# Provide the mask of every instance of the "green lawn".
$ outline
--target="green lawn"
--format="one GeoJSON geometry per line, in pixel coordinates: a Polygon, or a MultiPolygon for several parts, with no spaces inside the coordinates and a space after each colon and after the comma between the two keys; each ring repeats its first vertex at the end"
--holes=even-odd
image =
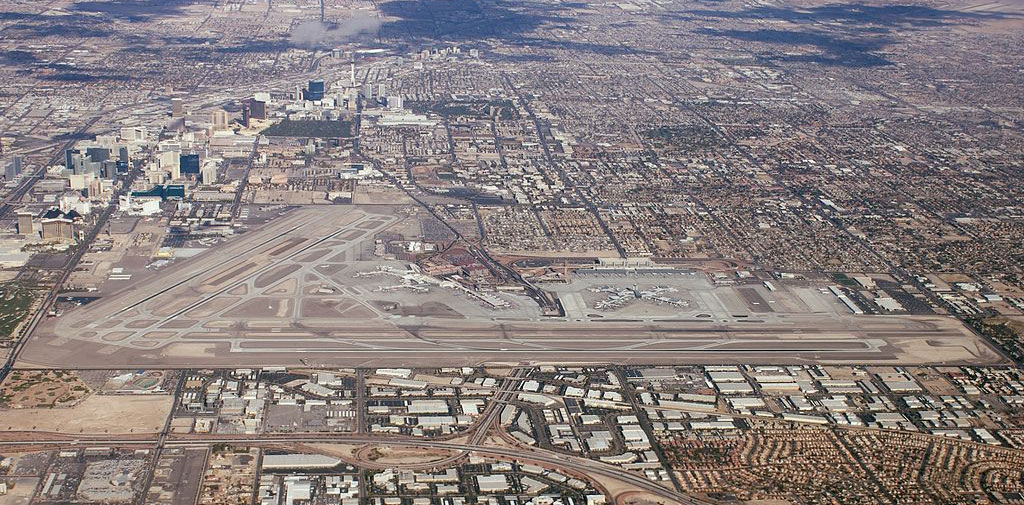
{"type": "Polygon", "coordinates": [[[31,291],[15,283],[0,284],[0,339],[10,338],[20,322],[27,316],[34,297],[31,291]]]}
{"type": "Polygon", "coordinates": [[[331,121],[321,120],[284,120],[260,132],[263,135],[270,137],[297,137],[320,138],[345,138],[352,136],[352,123],[344,120],[331,121]]]}

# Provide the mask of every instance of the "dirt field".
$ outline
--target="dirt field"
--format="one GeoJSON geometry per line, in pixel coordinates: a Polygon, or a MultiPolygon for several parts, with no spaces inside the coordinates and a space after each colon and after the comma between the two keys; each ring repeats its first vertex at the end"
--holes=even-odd
{"type": "Polygon", "coordinates": [[[10,408],[18,409],[72,405],[89,395],[91,391],[87,385],[72,372],[58,371],[14,371],[0,388],[0,405],[10,408]]]}
{"type": "Polygon", "coordinates": [[[361,458],[379,465],[418,465],[431,463],[449,458],[457,454],[452,451],[436,449],[410,448],[379,446],[365,448],[358,453],[361,458]]]}
{"type": "Polygon", "coordinates": [[[457,458],[461,453],[457,451],[442,449],[395,447],[376,444],[372,445],[361,445],[316,443],[303,447],[311,452],[336,457],[353,464],[357,464],[369,468],[430,468],[436,463],[450,462],[453,458],[457,458]]]}
{"type": "Polygon", "coordinates": [[[39,431],[43,432],[99,434],[106,433],[155,433],[161,430],[173,404],[173,399],[169,395],[153,396],[94,395],[85,399],[73,407],[63,408],[29,408],[0,411],[0,431],[39,431]]]}

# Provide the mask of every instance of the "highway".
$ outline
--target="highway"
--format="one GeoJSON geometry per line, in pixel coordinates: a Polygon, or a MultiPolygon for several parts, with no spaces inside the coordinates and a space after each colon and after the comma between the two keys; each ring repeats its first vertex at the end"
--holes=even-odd
{"type": "Polygon", "coordinates": [[[63,143],[50,158],[46,164],[40,166],[33,174],[26,176],[17,188],[7,195],[3,204],[0,208],[0,219],[6,218],[17,208],[21,206],[21,200],[24,196],[32,187],[38,179],[42,179],[45,174],[48,167],[58,162],[63,156],[66,150],[71,148],[77,141],[78,136],[88,131],[97,121],[103,117],[102,113],[94,116],[71,135],[71,139],[63,143]]]}
{"type": "Polygon", "coordinates": [[[237,219],[242,206],[242,201],[250,173],[256,159],[258,152],[258,144],[254,142],[253,147],[247,160],[246,167],[242,175],[239,180],[232,204],[230,213],[233,219],[237,219]]]}
{"type": "Polygon", "coordinates": [[[185,447],[208,446],[214,444],[227,444],[245,446],[278,446],[293,444],[328,444],[333,443],[356,444],[384,444],[395,446],[462,451],[518,462],[538,464],[547,468],[564,469],[576,474],[615,480],[674,503],[689,505],[705,505],[711,503],[685,495],[651,481],[642,476],[600,461],[533,448],[501,447],[478,445],[448,441],[411,439],[354,434],[293,434],[248,436],[234,435],[173,436],[165,438],[155,436],[146,440],[135,438],[119,439],[115,438],[72,441],[65,438],[27,441],[0,441],[0,447],[30,445],[34,447],[67,448],[78,446],[140,446],[151,447],[163,440],[163,447],[185,447]]]}
{"type": "MultiPolygon", "coordinates": [[[[455,236],[458,240],[466,245],[469,252],[494,275],[498,277],[504,276],[524,287],[527,294],[546,310],[559,311],[560,308],[549,295],[524,278],[515,270],[496,260],[483,248],[468,239],[445,219],[439,215],[432,205],[422,199],[418,194],[424,192],[412,174],[412,169],[404,141],[402,145],[405,167],[411,186],[404,184],[394,175],[384,170],[376,160],[368,160],[374,167],[378,171],[394,185],[399,188],[412,200],[424,209],[455,236]]],[[[357,128],[359,123],[357,115],[357,128]]]]}
{"type": "MultiPolygon", "coordinates": [[[[14,365],[17,361],[19,355],[35,329],[46,316],[50,308],[57,298],[63,285],[103,228],[117,207],[114,203],[104,208],[86,238],[76,245],[74,251],[62,268],[61,274],[38,308],[33,314],[28,324],[24,326],[20,337],[16,340],[0,370],[0,382],[4,381],[14,365]]],[[[137,173],[133,170],[124,178],[123,183],[111,198],[111,202],[117,202],[120,196],[129,191],[137,173]]]]}
{"type": "MultiPolygon", "coordinates": [[[[601,489],[608,478],[674,503],[697,505],[711,503],[693,498],[649,480],[641,475],[604,462],[536,447],[522,446],[506,437],[498,437],[515,447],[488,445],[488,436],[493,434],[501,435],[498,420],[503,407],[513,400],[521,382],[530,376],[531,368],[517,368],[504,378],[478,419],[469,430],[452,436],[433,439],[421,439],[392,434],[367,434],[360,425],[354,433],[318,433],[314,434],[290,433],[250,435],[228,434],[174,434],[171,430],[170,415],[159,433],[130,436],[120,435],[70,435],[11,433],[0,436],[0,447],[43,449],[98,446],[155,448],[154,465],[163,449],[178,447],[207,447],[217,444],[269,447],[302,451],[316,450],[307,444],[369,444],[455,451],[456,455],[430,463],[442,466],[457,464],[470,453],[540,466],[569,473],[593,481],[595,476],[604,478],[594,483],[601,489]]],[[[178,382],[176,396],[180,393],[182,382],[178,382]]]]}
{"type": "Polygon", "coordinates": [[[503,379],[502,384],[484,410],[474,429],[470,441],[470,445],[478,446],[482,444],[491,429],[496,423],[504,406],[518,392],[520,383],[530,374],[531,368],[517,368],[507,377],[503,379]]]}

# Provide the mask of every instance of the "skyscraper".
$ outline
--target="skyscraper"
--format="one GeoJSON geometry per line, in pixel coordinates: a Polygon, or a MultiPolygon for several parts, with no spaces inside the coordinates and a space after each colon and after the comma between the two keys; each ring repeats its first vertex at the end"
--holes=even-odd
{"type": "Polygon", "coordinates": [[[157,160],[160,169],[168,172],[171,180],[175,180],[181,178],[181,172],[180,168],[181,164],[181,157],[179,152],[175,151],[167,151],[159,153],[157,160]]]}
{"type": "Polygon", "coordinates": [[[14,179],[23,170],[23,157],[14,153],[9,161],[5,162],[4,173],[5,179],[9,181],[14,179]]]}
{"type": "Polygon", "coordinates": [[[50,209],[42,216],[41,220],[42,236],[44,240],[71,241],[74,240],[74,236],[75,220],[82,218],[74,209],[66,213],[55,207],[50,209]]]}
{"type": "Polygon", "coordinates": [[[201,169],[201,177],[202,183],[207,185],[215,183],[217,178],[217,167],[216,163],[211,162],[207,162],[201,169]]]}
{"type": "Polygon", "coordinates": [[[65,151],[65,167],[75,173],[76,167],[80,167],[82,160],[81,151],[77,149],[69,149],[65,151]]]}
{"type": "Polygon", "coordinates": [[[17,218],[18,234],[23,235],[29,235],[33,234],[33,216],[32,212],[22,211],[17,212],[17,218]]]}
{"type": "Polygon", "coordinates": [[[172,117],[178,118],[184,116],[184,104],[183,99],[179,98],[171,98],[172,108],[172,117]]]}
{"type": "Polygon", "coordinates": [[[138,141],[144,141],[146,138],[146,128],[144,127],[134,126],[136,127],[125,127],[121,128],[120,135],[121,139],[129,142],[138,141]]]}
{"type": "Polygon", "coordinates": [[[325,86],[323,81],[309,81],[304,97],[306,100],[313,101],[318,101],[323,99],[325,91],[325,86]]]}
{"type": "Polygon", "coordinates": [[[267,103],[263,101],[253,98],[250,99],[243,101],[242,107],[243,117],[243,122],[246,127],[250,127],[251,120],[267,120],[267,103]]]}
{"type": "Polygon", "coordinates": [[[110,157],[111,153],[109,148],[101,147],[90,147],[86,149],[86,155],[90,161],[95,162],[102,162],[108,160],[110,157]]]}
{"type": "Polygon", "coordinates": [[[250,99],[249,102],[250,117],[253,119],[266,120],[268,116],[267,113],[267,103],[263,101],[255,99],[250,99]]]}
{"type": "Polygon", "coordinates": [[[216,131],[224,130],[228,128],[228,115],[226,111],[222,110],[217,110],[212,113],[213,130],[216,131]]]}
{"type": "Polygon", "coordinates": [[[200,159],[199,154],[181,154],[179,168],[181,174],[200,174],[200,159]]]}
{"type": "Polygon", "coordinates": [[[242,123],[246,128],[250,127],[251,113],[250,102],[247,100],[242,102],[242,123]]]}

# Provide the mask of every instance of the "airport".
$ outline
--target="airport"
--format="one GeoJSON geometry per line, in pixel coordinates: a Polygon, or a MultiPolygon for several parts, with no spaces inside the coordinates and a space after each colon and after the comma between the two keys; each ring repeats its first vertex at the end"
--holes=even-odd
{"type": "Polygon", "coordinates": [[[1024,0],[918,2],[441,0],[5,0],[0,12],[0,357],[0,505],[78,504],[165,505],[562,505],[1020,503],[1024,494],[1024,194],[1024,0]]]}
{"type": "Polygon", "coordinates": [[[403,263],[374,256],[374,235],[402,224],[401,209],[386,206],[360,207],[321,206],[300,208],[88,304],[42,322],[24,348],[16,367],[67,367],[328,366],[402,366],[414,361],[439,366],[633,363],[638,364],[728,363],[1001,364],[1004,358],[953,318],[933,315],[867,316],[854,314],[823,286],[773,285],[716,286],[700,271],[639,275],[622,274],[580,275],[570,283],[550,286],[566,307],[564,317],[545,316],[525,295],[507,292],[480,293],[433,277],[403,263]],[[637,295],[626,302],[607,303],[608,292],[619,298],[623,290],[637,295]],[[672,295],[642,300],[644,290],[672,295]]]}

